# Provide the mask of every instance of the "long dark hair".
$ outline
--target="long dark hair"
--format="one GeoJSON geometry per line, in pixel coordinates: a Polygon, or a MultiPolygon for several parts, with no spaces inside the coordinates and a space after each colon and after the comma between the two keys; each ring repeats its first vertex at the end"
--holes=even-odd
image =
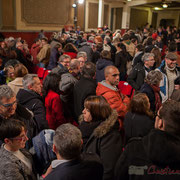
{"type": "Polygon", "coordinates": [[[42,91],[44,99],[47,95],[49,91],[50,90],[51,90],[59,94],[60,93],[59,86],[60,81],[61,77],[57,74],[53,73],[49,73],[46,77],[43,82],[43,89],[42,91]]]}

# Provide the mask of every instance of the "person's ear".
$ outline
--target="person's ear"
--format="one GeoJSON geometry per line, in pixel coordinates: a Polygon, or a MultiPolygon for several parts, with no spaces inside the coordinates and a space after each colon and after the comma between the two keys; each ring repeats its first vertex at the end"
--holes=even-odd
{"type": "Polygon", "coordinates": [[[53,143],[53,152],[56,153],[57,151],[57,149],[55,145],[53,143]]]}
{"type": "Polygon", "coordinates": [[[7,138],[4,139],[5,144],[11,144],[11,140],[7,138]]]}

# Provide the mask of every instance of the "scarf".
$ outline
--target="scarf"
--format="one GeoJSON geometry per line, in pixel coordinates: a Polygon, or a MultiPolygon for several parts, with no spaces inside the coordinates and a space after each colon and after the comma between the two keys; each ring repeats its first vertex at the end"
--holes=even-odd
{"type": "Polygon", "coordinates": [[[154,86],[156,85],[150,85],[152,88],[154,92],[155,96],[155,109],[156,107],[155,112],[157,112],[158,111],[162,104],[160,95],[159,91],[160,93],[160,87],[154,86]]]}

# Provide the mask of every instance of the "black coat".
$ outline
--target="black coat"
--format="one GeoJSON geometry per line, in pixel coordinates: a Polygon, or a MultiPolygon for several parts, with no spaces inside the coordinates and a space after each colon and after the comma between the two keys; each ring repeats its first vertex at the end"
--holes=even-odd
{"type": "Polygon", "coordinates": [[[143,64],[142,60],[142,56],[145,54],[143,52],[141,53],[134,58],[133,63],[133,67],[134,67],[139,63],[143,64]]]}
{"type": "Polygon", "coordinates": [[[103,173],[103,169],[102,164],[95,160],[94,155],[89,155],[91,154],[87,155],[86,154],[86,158],[77,159],[66,162],[59,165],[44,179],[46,180],[102,180],[103,173]]]}
{"type": "MultiPolygon", "coordinates": [[[[141,93],[145,93],[149,99],[150,104],[150,108],[154,113],[156,110],[155,99],[155,95],[154,91],[150,85],[146,83],[144,83],[141,88],[140,91],[141,93]]],[[[160,93],[159,94],[159,95],[162,100],[160,93]]]]}
{"type": "Polygon", "coordinates": [[[121,50],[120,52],[116,53],[115,58],[115,66],[119,69],[120,73],[124,72],[125,74],[127,70],[126,66],[128,59],[128,57],[123,54],[121,50]]]}
{"type": "Polygon", "coordinates": [[[144,82],[145,74],[145,69],[143,65],[139,63],[139,64],[136,65],[132,70],[129,75],[127,79],[127,81],[135,90],[139,90],[144,82]]]}
{"type": "Polygon", "coordinates": [[[115,172],[115,180],[138,180],[180,180],[180,137],[168,133],[157,129],[154,129],[146,136],[142,138],[132,138],[126,147],[124,151],[118,161],[116,165],[115,172]],[[176,170],[178,170],[176,175],[176,170]]]}
{"type": "Polygon", "coordinates": [[[100,81],[105,80],[104,71],[104,69],[108,66],[113,65],[113,62],[111,60],[105,59],[99,59],[96,64],[96,78],[97,82],[102,82],[100,81]]]}
{"type": "Polygon", "coordinates": [[[74,98],[74,111],[76,116],[76,120],[78,120],[79,115],[81,115],[84,107],[84,101],[88,96],[92,95],[96,95],[96,87],[97,85],[95,80],[94,79],[84,78],[86,77],[81,77],[81,79],[75,84],[73,92],[74,98]]]}
{"type": "Polygon", "coordinates": [[[129,139],[133,137],[142,137],[148,134],[154,127],[154,123],[153,119],[152,119],[146,115],[137,114],[129,112],[125,115],[124,123],[125,137],[127,143],[129,139]]]}
{"type": "Polygon", "coordinates": [[[117,120],[118,115],[116,111],[112,111],[114,112],[103,122],[94,130],[85,147],[84,151],[90,153],[96,153],[100,158],[104,167],[104,173],[103,180],[113,180],[114,176],[114,170],[117,160],[120,156],[122,151],[122,139],[121,134],[119,131],[119,124],[117,120]]]}
{"type": "Polygon", "coordinates": [[[27,108],[31,111],[33,112],[35,121],[36,121],[38,128],[38,130],[39,132],[44,129],[48,129],[48,123],[46,119],[46,115],[45,108],[42,98],[40,95],[32,91],[28,90],[20,89],[18,93],[17,94],[17,98],[20,104],[27,108]]]}

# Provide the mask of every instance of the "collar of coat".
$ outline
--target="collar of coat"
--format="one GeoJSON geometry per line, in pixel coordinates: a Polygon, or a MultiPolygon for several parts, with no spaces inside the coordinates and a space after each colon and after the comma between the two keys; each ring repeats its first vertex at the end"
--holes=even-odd
{"type": "MultiPolygon", "coordinates": [[[[107,134],[113,127],[118,120],[118,114],[116,110],[112,110],[112,111],[111,115],[96,128],[95,129],[92,135],[98,138],[100,138],[107,134]]],[[[79,122],[82,122],[83,120],[83,115],[81,115],[79,119],[79,122]]]]}

